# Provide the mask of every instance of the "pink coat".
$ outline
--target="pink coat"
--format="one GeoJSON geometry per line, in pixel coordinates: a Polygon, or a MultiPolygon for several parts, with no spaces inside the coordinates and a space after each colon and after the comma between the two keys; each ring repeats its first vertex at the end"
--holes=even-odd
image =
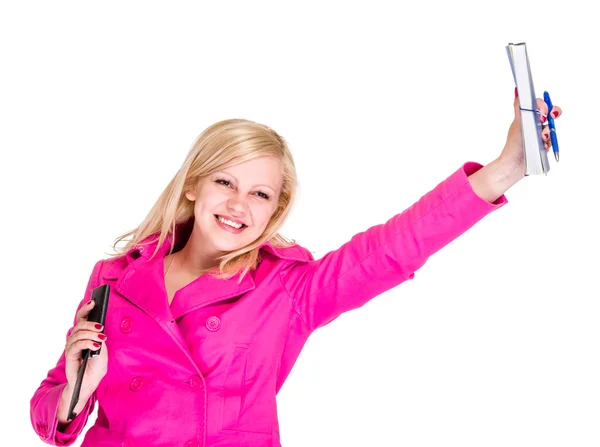
{"type": "Polygon", "coordinates": [[[66,383],[63,354],[31,399],[31,422],[41,439],[52,445],[71,445],[81,432],[97,401],[99,407],[97,419],[85,436],[82,446],[131,447],[168,446],[188,447],[221,446],[280,447],[276,395],[286,379],[310,334],[344,312],[360,307],[372,298],[414,277],[414,273],[432,255],[488,214],[506,203],[504,195],[493,203],[478,198],[466,177],[482,166],[469,161],[408,209],[386,222],[356,235],[340,248],[317,260],[303,247],[277,248],[266,242],[261,249],[261,264],[238,285],[238,277],[220,281],[205,274],[177,292],[169,307],[163,277],[163,260],[171,241],[167,239],[155,259],[148,261],[154,247],[137,247],[119,259],[101,260],[95,265],[81,305],[90,298],[91,289],[105,282],[112,287],[105,331],[109,353],[108,372],[84,409],[63,432],[57,431],[56,411],[60,395],[66,383]]]}

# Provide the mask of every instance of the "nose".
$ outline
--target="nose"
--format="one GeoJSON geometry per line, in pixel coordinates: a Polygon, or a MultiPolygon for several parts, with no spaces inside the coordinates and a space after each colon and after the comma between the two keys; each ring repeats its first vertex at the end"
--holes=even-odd
{"type": "Polygon", "coordinates": [[[231,213],[233,217],[241,217],[245,215],[248,207],[247,200],[245,196],[246,195],[234,194],[229,199],[227,203],[228,209],[231,213]]]}

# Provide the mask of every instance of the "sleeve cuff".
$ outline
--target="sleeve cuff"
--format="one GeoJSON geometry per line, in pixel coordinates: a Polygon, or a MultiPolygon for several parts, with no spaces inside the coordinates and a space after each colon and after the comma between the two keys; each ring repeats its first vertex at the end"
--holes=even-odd
{"type": "Polygon", "coordinates": [[[55,391],[58,395],[57,403],[55,409],[53,421],[50,430],[49,437],[54,440],[55,445],[62,446],[66,446],[74,443],[78,436],[82,431],[86,424],[89,416],[93,410],[94,406],[94,396],[91,396],[75,419],[67,424],[59,428],[58,420],[56,416],[61,395],[66,384],[62,386],[58,386],[55,391]]]}
{"type": "Polygon", "coordinates": [[[473,189],[468,179],[470,175],[480,170],[483,166],[482,164],[475,162],[470,161],[463,164],[455,173],[452,177],[456,176],[458,181],[462,183],[466,183],[466,188],[467,186],[471,194],[484,204],[491,205],[490,210],[493,210],[509,202],[504,194],[497,198],[494,202],[490,202],[478,196],[473,189]]]}

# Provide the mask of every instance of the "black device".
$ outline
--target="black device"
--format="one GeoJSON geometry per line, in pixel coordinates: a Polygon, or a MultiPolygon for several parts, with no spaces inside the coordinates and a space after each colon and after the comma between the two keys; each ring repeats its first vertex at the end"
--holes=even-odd
{"type": "MultiPolygon", "coordinates": [[[[92,290],[92,299],[95,303],[93,308],[88,315],[87,321],[98,323],[105,325],[106,316],[110,291],[110,285],[102,285],[92,290]]],[[[85,354],[91,357],[99,355],[101,348],[94,351],[85,348],[82,352],[82,359],[85,354]]]]}
{"type": "MultiPolygon", "coordinates": [[[[87,320],[88,321],[99,323],[105,325],[106,316],[110,291],[110,285],[102,285],[93,289],[91,298],[95,303],[93,308],[88,315],[87,320]]],[[[78,402],[83,378],[89,357],[98,356],[102,347],[95,351],[88,349],[82,350],[81,355],[83,361],[80,366],[77,379],[69,407],[68,417],[68,421],[71,421],[78,415],[73,411],[78,402]]]]}

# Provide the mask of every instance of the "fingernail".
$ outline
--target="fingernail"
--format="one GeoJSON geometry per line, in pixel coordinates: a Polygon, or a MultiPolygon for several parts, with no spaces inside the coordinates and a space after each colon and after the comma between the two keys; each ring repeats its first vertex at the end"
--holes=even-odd
{"type": "Polygon", "coordinates": [[[99,343],[93,342],[93,346],[96,347],[100,347],[101,345],[99,343]]]}
{"type": "Polygon", "coordinates": [[[86,306],[91,304],[92,302],[92,300],[91,300],[87,302],[86,305],[86,306]]]}
{"type": "Polygon", "coordinates": [[[98,337],[101,340],[105,340],[107,336],[104,334],[99,334],[98,337]]]}
{"type": "Polygon", "coordinates": [[[541,119],[542,123],[545,123],[547,119],[546,118],[545,116],[541,116],[541,119]]]}
{"type": "Polygon", "coordinates": [[[558,116],[559,112],[557,111],[553,111],[552,113],[555,118],[558,116]]]}
{"type": "Polygon", "coordinates": [[[515,89],[515,97],[518,98],[518,90],[516,86],[515,89]]]}
{"type": "Polygon", "coordinates": [[[103,325],[99,324],[95,324],[94,327],[99,330],[101,330],[103,327],[103,325]]]}

